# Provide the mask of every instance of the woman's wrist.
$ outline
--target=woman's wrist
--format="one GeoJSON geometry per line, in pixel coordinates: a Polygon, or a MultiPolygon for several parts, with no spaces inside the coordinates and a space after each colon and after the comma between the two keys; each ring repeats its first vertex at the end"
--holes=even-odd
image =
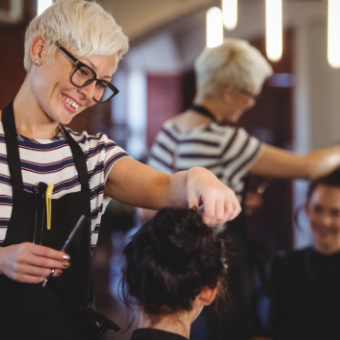
{"type": "Polygon", "coordinates": [[[188,208],[188,183],[189,173],[190,169],[185,171],[181,171],[171,176],[168,188],[166,203],[165,205],[168,206],[180,208],[188,208]]]}

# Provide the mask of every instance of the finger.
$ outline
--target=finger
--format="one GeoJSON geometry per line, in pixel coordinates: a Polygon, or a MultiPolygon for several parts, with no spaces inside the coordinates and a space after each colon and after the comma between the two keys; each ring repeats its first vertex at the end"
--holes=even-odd
{"type": "Polygon", "coordinates": [[[234,211],[234,207],[233,202],[230,201],[230,199],[226,199],[224,203],[224,222],[226,222],[230,220],[234,211]]]}
{"type": "Polygon", "coordinates": [[[215,201],[211,200],[212,199],[207,199],[204,203],[204,213],[202,217],[203,222],[209,226],[213,226],[214,225],[215,207],[215,201]]]}
{"type": "Polygon", "coordinates": [[[60,261],[34,255],[30,254],[31,255],[27,255],[24,262],[30,265],[38,267],[47,268],[54,268],[65,269],[69,267],[70,266],[69,262],[68,262],[64,260],[60,261]]]}
{"type": "Polygon", "coordinates": [[[64,260],[68,260],[70,259],[69,255],[68,255],[63,252],[52,249],[47,247],[29,243],[29,249],[32,254],[43,257],[54,259],[62,261],[64,260]]]}
{"type": "Polygon", "coordinates": [[[216,203],[215,204],[215,212],[214,221],[214,225],[219,225],[224,223],[225,221],[225,200],[221,199],[217,199],[216,203]]]}
{"type": "Polygon", "coordinates": [[[225,215],[224,217],[226,222],[230,220],[231,220],[232,217],[234,213],[235,207],[234,209],[234,204],[228,199],[226,199],[225,204],[225,215]]]}
{"type": "Polygon", "coordinates": [[[25,274],[18,274],[14,280],[20,282],[24,283],[37,284],[43,282],[45,279],[45,277],[35,276],[33,276],[25,274]]]}
{"type": "Polygon", "coordinates": [[[238,216],[241,211],[242,210],[240,205],[237,199],[232,202],[230,210],[231,210],[229,216],[228,215],[228,220],[230,221],[234,219],[238,216]]]}
{"type": "Polygon", "coordinates": [[[56,277],[57,277],[61,275],[62,275],[63,271],[60,269],[56,269],[53,275],[51,276],[56,277]]]}
{"type": "Polygon", "coordinates": [[[24,264],[18,264],[16,267],[16,275],[21,275],[21,274],[33,276],[42,277],[46,277],[50,275],[51,270],[50,268],[46,268],[38,267],[30,265],[24,264]]]}

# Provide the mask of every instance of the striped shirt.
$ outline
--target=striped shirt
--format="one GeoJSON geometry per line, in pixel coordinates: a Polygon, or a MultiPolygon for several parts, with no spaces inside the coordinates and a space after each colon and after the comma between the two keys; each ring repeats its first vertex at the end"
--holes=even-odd
{"type": "Polygon", "coordinates": [[[251,136],[242,128],[236,128],[228,126],[221,126],[214,122],[198,126],[185,133],[178,132],[174,124],[174,120],[172,119],[165,122],[162,128],[158,134],[150,150],[148,164],[152,167],[168,174],[172,174],[178,171],[186,170],[195,166],[201,166],[211,171],[226,185],[236,192],[237,197],[241,203],[244,187],[244,178],[248,171],[261,154],[261,144],[259,140],[251,136]]]}
{"type": "MultiPolygon", "coordinates": [[[[51,139],[41,140],[28,138],[18,134],[19,151],[24,188],[25,192],[33,192],[31,187],[39,182],[44,182],[48,184],[54,184],[54,189],[52,195],[52,199],[57,199],[69,193],[81,191],[81,186],[79,182],[71,150],[66,141],[62,133],[51,139]]],[[[101,218],[109,200],[104,199],[104,185],[113,166],[118,160],[127,156],[126,152],[104,134],[98,134],[92,137],[85,132],[79,134],[68,129],[69,134],[78,142],[85,155],[88,171],[89,184],[91,192],[91,229],[92,231],[91,242],[92,247],[96,246],[101,218]]],[[[12,211],[13,199],[13,192],[7,160],[7,151],[4,136],[3,124],[0,121],[0,246],[5,238],[12,211]]]]}

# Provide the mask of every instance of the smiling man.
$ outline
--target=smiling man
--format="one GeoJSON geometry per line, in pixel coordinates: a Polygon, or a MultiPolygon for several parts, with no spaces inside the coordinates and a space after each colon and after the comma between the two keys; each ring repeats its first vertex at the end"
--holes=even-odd
{"type": "Polygon", "coordinates": [[[340,339],[340,210],[340,174],[339,170],[330,175],[312,182],[309,189],[305,209],[310,221],[310,225],[314,241],[313,246],[300,251],[293,252],[287,256],[277,258],[274,262],[272,275],[273,279],[272,339],[307,340],[331,340],[340,339]]]}

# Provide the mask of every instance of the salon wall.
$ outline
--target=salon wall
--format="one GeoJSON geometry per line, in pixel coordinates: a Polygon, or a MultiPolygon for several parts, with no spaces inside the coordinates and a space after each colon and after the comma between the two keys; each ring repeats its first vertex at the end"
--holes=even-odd
{"type": "MultiPolygon", "coordinates": [[[[340,85],[339,78],[340,71],[333,69],[327,63],[327,3],[321,1],[283,0],[284,24],[286,28],[293,29],[295,33],[294,64],[294,73],[296,77],[294,106],[295,110],[295,123],[292,147],[297,151],[304,152],[312,148],[324,147],[337,141],[337,128],[340,117],[337,112],[340,98],[337,94],[340,85]]],[[[148,34],[145,38],[138,38],[137,45],[133,39],[129,55],[135,54],[135,59],[140,58],[148,65],[138,67],[143,68],[145,72],[159,75],[182,74],[191,68],[195,59],[205,45],[205,11],[199,11],[181,21],[176,21],[173,25],[169,24],[166,28],[155,31],[153,35],[148,34]],[[171,57],[164,58],[164,50],[161,46],[161,39],[173,40],[172,46],[170,50],[171,57]],[[144,46],[150,53],[135,53],[142,51],[144,46]]],[[[252,40],[265,36],[265,15],[264,0],[239,0],[239,22],[237,28],[233,31],[225,31],[225,37],[234,37],[252,40]]],[[[129,65],[134,69],[134,65],[129,65]]]]}
{"type": "MultiPolygon", "coordinates": [[[[327,37],[326,30],[327,4],[320,1],[283,1],[284,23],[285,27],[294,30],[296,37],[294,56],[294,73],[296,77],[294,106],[296,121],[292,146],[296,150],[303,152],[311,148],[320,147],[328,145],[336,140],[337,104],[338,96],[336,96],[339,71],[331,68],[328,64],[326,58],[327,54],[326,43],[327,37]],[[320,133],[319,127],[323,128],[328,133],[320,133]],[[324,108],[321,116],[319,108],[324,108]],[[323,93],[329,89],[331,89],[329,93],[323,93]],[[322,117],[320,123],[317,117],[322,117]]],[[[147,74],[168,75],[175,75],[182,74],[191,69],[195,58],[205,46],[205,11],[199,11],[184,20],[176,21],[173,25],[169,24],[166,28],[155,31],[153,35],[148,34],[145,38],[139,38],[136,43],[133,39],[128,56],[128,66],[133,69],[137,67],[139,70],[143,69],[147,74]],[[134,59],[139,61],[138,66],[129,61],[134,59]],[[167,43],[164,49],[165,41],[171,41],[167,43]]],[[[265,36],[265,15],[264,0],[239,0],[239,23],[235,31],[225,31],[225,37],[234,37],[252,40],[265,36]]]]}
{"type": "Polygon", "coordinates": [[[4,108],[14,97],[18,91],[25,77],[26,72],[23,66],[24,50],[24,36],[27,25],[33,18],[36,14],[36,0],[23,0],[23,16],[21,21],[17,24],[10,24],[0,23],[0,62],[1,68],[0,87],[1,91],[0,102],[0,109],[4,108]]]}

